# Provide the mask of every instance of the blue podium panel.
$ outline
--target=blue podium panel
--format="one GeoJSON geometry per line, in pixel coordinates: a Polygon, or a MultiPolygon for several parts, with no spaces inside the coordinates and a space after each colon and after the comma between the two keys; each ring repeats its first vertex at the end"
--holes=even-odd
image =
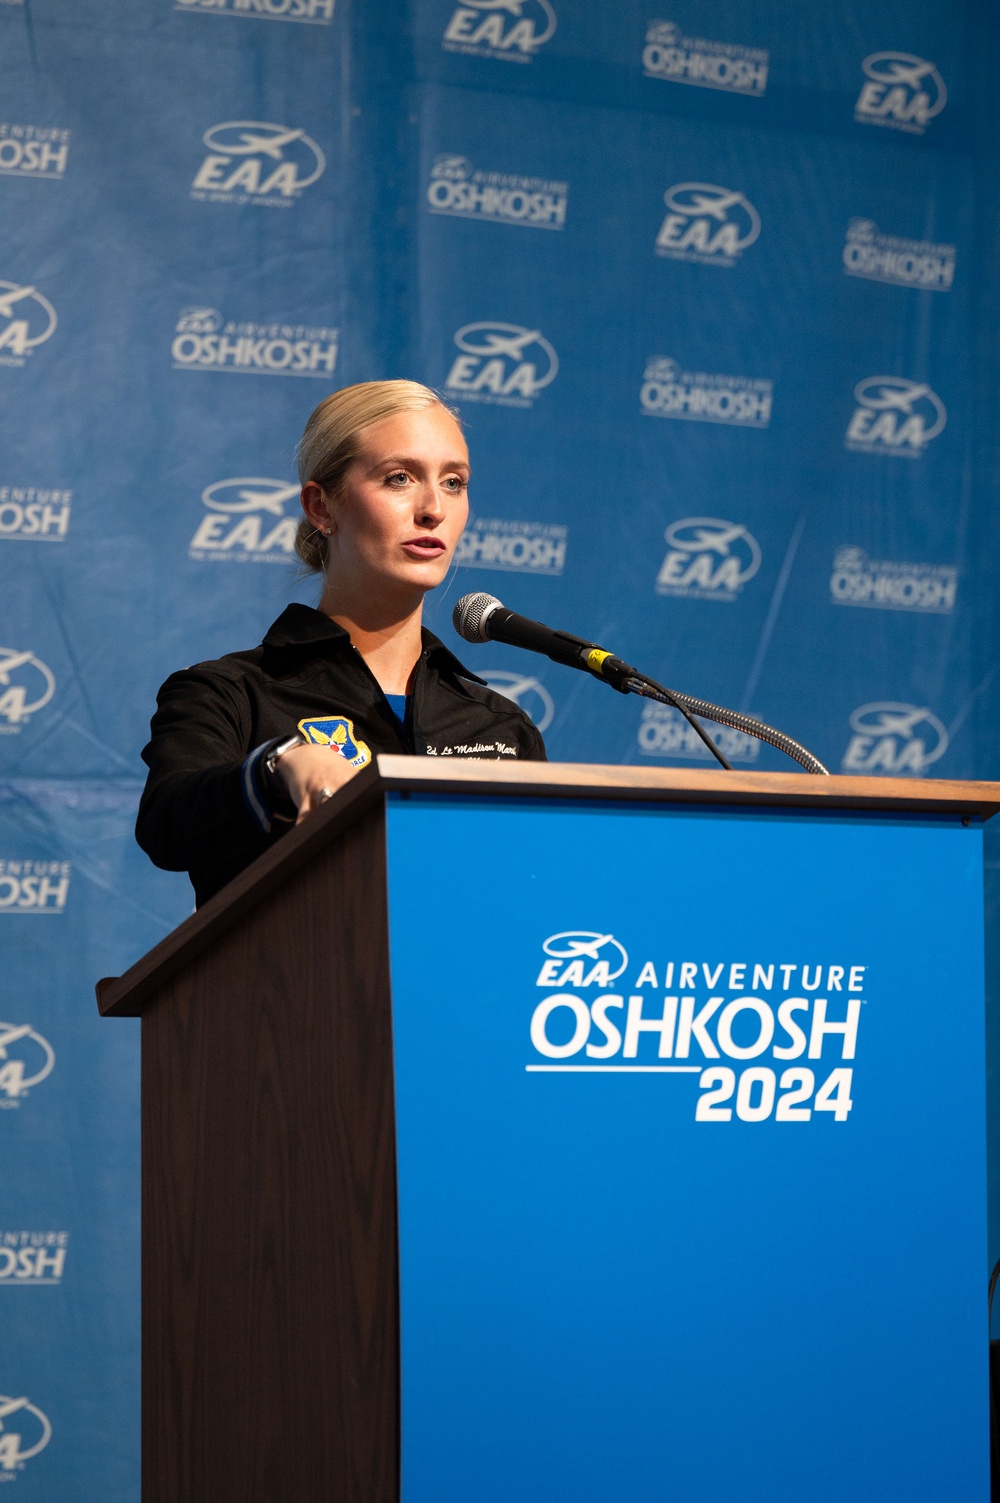
{"type": "Polygon", "coordinates": [[[957,820],[392,795],[389,816],[390,917],[399,1154],[403,1503],[613,1503],[661,1500],[679,1503],[987,1502],[988,1479],[981,829],[957,820]]]}

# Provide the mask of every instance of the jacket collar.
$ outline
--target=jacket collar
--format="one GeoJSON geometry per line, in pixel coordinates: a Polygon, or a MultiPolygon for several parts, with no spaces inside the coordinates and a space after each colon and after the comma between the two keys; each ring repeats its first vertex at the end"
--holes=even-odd
{"type": "MultiPolygon", "coordinates": [[[[320,611],[300,603],[292,602],[269,628],[263,639],[263,645],[270,649],[289,649],[320,648],[325,644],[342,649],[350,644],[349,632],[320,611]]],[[[461,678],[483,685],[487,682],[468,670],[432,632],[422,627],[422,637],[425,659],[461,678]]]]}

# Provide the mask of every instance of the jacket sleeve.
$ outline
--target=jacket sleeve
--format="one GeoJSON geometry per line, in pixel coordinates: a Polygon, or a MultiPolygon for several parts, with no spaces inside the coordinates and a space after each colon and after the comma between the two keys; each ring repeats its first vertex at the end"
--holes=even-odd
{"type": "Polygon", "coordinates": [[[249,709],[236,687],[218,675],[197,667],[172,675],[159,691],[149,742],[141,754],[150,769],[139,808],[136,830],[137,842],[158,867],[176,871],[239,870],[271,843],[270,814],[262,800],[257,762],[270,743],[255,750],[248,744],[251,731],[249,709]]]}

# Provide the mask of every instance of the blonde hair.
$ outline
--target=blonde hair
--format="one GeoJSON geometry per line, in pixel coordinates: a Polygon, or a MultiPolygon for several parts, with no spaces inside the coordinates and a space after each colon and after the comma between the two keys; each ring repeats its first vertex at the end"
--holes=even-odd
{"type": "MultiPolygon", "coordinates": [[[[440,406],[459,422],[458,415],[429,388],[419,383],[402,379],[356,383],[333,393],[317,406],[308,419],[298,449],[298,469],[300,484],[315,482],[328,494],[337,492],[360,448],[358,440],[362,431],[371,424],[399,412],[423,410],[432,405],[440,406]]],[[[296,531],[295,550],[308,570],[322,573],[326,567],[327,539],[304,517],[296,531]]]]}

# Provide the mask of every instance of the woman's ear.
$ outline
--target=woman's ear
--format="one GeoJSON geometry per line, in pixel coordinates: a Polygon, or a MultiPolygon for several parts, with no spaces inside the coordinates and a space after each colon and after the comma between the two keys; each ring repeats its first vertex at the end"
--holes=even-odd
{"type": "Polygon", "coordinates": [[[302,486],[300,499],[303,511],[306,517],[319,532],[329,537],[334,529],[332,511],[329,502],[321,486],[316,481],[309,481],[302,486]]]}

